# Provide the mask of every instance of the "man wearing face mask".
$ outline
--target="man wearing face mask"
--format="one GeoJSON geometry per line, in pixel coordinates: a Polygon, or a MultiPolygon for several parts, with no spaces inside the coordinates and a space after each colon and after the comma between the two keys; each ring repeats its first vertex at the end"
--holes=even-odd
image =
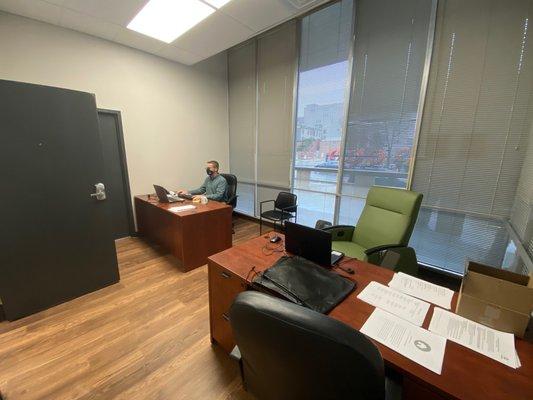
{"type": "Polygon", "coordinates": [[[225,201],[227,187],[227,183],[224,177],[218,173],[219,167],[219,163],[214,160],[207,162],[206,169],[207,176],[201,187],[190,191],[180,190],[178,194],[190,194],[195,196],[193,197],[199,197],[199,195],[205,195],[210,200],[225,201]]]}

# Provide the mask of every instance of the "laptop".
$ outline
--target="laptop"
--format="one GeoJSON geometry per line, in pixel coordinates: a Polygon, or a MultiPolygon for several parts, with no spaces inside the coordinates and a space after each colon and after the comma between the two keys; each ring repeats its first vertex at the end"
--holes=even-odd
{"type": "Polygon", "coordinates": [[[324,266],[334,266],[344,255],[342,252],[332,251],[332,240],[329,232],[286,221],[285,226],[285,248],[287,252],[297,255],[324,266]]]}
{"type": "Polygon", "coordinates": [[[164,188],[162,186],[156,185],[155,184],[153,185],[159,200],[159,202],[164,203],[184,202],[184,199],[179,198],[177,194],[169,192],[164,188]]]}

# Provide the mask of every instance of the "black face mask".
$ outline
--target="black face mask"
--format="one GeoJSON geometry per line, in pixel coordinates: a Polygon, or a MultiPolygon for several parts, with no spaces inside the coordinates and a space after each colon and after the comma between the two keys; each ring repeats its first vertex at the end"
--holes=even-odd
{"type": "Polygon", "coordinates": [[[214,172],[208,168],[206,168],[206,172],[208,176],[211,176],[214,172]]]}

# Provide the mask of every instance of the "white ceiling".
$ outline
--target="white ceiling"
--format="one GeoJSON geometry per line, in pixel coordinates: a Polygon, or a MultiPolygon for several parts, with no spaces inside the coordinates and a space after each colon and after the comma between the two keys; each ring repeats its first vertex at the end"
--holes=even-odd
{"type": "Polygon", "coordinates": [[[231,47],[243,41],[328,1],[329,0],[233,0],[170,44],[159,41],[127,29],[126,26],[149,0],[0,0],[0,10],[82,32],[145,51],[184,64],[191,65],[231,47]]]}

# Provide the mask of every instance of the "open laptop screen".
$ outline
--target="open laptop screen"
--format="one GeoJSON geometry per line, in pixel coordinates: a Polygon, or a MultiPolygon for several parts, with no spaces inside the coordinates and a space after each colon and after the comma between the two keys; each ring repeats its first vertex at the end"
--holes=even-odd
{"type": "Polygon", "coordinates": [[[318,264],[325,266],[331,266],[331,260],[332,241],[330,233],[325,231],[286,221],[285,226],[285,247],[287,252],[303,257],[318,264]]]}

